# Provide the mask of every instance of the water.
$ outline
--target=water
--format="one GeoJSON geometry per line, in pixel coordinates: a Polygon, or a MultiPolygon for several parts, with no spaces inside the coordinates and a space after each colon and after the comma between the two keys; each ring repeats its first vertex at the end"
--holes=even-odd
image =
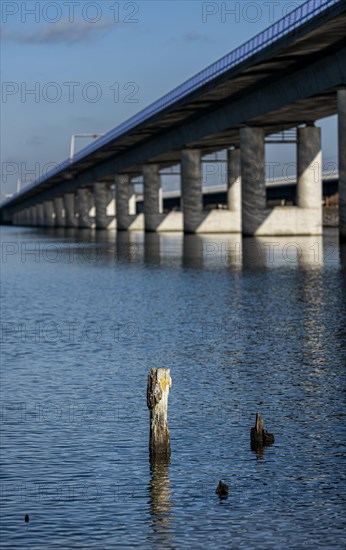
{"type": "Polygon", "coordinates": [[[345,489],[344,455],[345,451],[345,249],[339,249],[336,232],[327,232],[324,238],[249,239],[221,236],[146,235],[120,234],[72,230],[43,232],[33,229],[3,228],[1,269],[2,410],[1,546],[7,549],[140,547],[145,548],[343,548],[345,489]],[[146,380],[150,367],[170,367],[173,383],[168,404],[172,451],[170,463],[150,464],[148,457],[148,411],[146,405],[146,380]],[[259,455],[249,449],[249,432],[258,410],[263,414],[266,428],[275,434],[276,443],[259,455]],[[230,486],[229,497],[220,500],[214,491],[220,478],[230,486]],[[27,512],[31,522],[23,522],[27,512]]]}

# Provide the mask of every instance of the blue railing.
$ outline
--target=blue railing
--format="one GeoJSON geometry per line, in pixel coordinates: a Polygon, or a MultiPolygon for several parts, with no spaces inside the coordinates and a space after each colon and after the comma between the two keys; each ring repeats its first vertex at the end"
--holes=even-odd
{"type": "Polygon", "coordinates": [[[195,75],[168,93],[97,140],[77,153],[72,160],[68,159],[63,162],[29,185],[25,186],[19,195],[54,176],[68,167],[79,161],[106,144],[132,129],[193,92],[197,90],[213,79],[235,67],[277,40],[282,38],[312,19],[322,12],[334,5],[342,2],[345,0],[307,0],[306,2],[242,45],[195,75]]]}

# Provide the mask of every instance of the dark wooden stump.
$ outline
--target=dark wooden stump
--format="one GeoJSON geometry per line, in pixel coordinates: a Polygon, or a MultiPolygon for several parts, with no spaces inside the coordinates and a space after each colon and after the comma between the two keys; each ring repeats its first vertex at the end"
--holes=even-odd
{"type": "Polygon", "coordinates": [[[269,433],[263,428],[264,424],[263,420],[260,414],[258,412],[256,415],[256,420],[255,427],[251,429],[251,450],[259,450],[266,446],[272,445],[275,440],[273,434],[269,433]]]}
{"type": "Polygon", "coordinates": [[[224,497],[228,495],[228,485],[224,483],[220,480],[218,485],[215,491],[215,493],[219,495],[220,497],[224,497]]]}
{"type": "Polygon", "coordinates": [[[148,376],[147,395],[147,405],[150,411],[150,440],[149,447],[151,458],[166,457],[170,457],[170,437],[167,420],[168,402],[169,391],[172,384],[170,373],[170,369],[160,368],[158,369],[151,369],[148,376]]]}

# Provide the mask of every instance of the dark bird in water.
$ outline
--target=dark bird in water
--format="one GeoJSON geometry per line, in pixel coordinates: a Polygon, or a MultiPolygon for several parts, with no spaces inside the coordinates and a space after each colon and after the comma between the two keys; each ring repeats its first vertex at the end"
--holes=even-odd
{"type": "Polygon", "coordinates": [[[224,483],[220,480],[218,485],[215,491],[215,493],[219,495],[220,496],[226,496],[228,493],[228,488],[227,484],[224,483]]]}
{"type": "Polygon", "coordinates": [[[24,518],[24,520],[27,524],[29,522],[29,518],[30,519],[28,514],[26,514],[24,518]]]}

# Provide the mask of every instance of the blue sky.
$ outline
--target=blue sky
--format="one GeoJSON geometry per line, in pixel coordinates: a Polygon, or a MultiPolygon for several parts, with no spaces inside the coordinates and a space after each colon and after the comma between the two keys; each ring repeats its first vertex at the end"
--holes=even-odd
{"type": "MultiPolygon", "coordinates": [[[[31,180],[53,165],[68,157],[72,133],[105,133],[197,72],[247,40],[302,3],[302,0],[278,0],[210,2],[195,0],[116,2],[107,0],[95,2],[81,1],[19,2],[2,0],[1,9],[1,57],[2,79],[1,116],[1,154],[2,164],[1,197],[15,190],[17,179],[31,180]]],[[[336,117],[323,122],[323,146],[325,160],[336,163],[336,117]]],[[[268,160],[294,161],[294,151],[287,146],[277,147],[268,150],[268,160]]],[[[89,143],[84,139],[77,142],[78,149],[89,143]]]]}

